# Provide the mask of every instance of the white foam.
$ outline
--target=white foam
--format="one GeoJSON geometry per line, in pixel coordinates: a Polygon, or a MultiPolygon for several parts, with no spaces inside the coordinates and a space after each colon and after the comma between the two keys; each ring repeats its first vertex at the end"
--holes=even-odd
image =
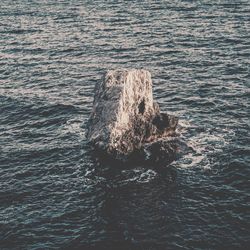
{"type": "Polygon", "coordinates": [[[231,128],[213,130],[209,129],[203,129],[202,132],[199,132],[199,127],[193,125],[189,121],[181,120],[180,123],[180,127],[178,128],[181,138],[187,143],[188,147],[192,149],[192,151],[186,154],[178,161],[173,164],[177,167],[182,168],[192,168],[197,167],[205,169],[203,170],[208,170],[212,169],[212,165],[213,160],[210,154],[223,152],[225,146],[229,144],[231,139],[234,132],[231,128]],[[196,129],[197,127],[197,131],[194,136],[190,136],[189,129],[196,129]]]}

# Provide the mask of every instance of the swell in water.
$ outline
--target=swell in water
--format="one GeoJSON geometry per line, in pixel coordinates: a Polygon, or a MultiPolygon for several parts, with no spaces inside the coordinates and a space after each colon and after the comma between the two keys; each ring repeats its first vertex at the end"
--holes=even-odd
{"type": "Polygon", "coordinates": [[[57,1],[53,0],[37,1],[14,1],[2,0],[0,4],[0,171],[0,249],[7,249],[222,249],[247,249],[249,242],[249,219],[247,215],[249,195],[249,67],[250,44],[249,16],[250,6],[248,1],[133,1],[57,1]],[[85,123],[91,111],[94,86],[106,70],[121,67],[145,68],[151,71],[154,85],[154,96],[162,110],[180,116],[180,123],[178,128],[181,138],[189,147],[188,153],[170,165],[165,176],[143,165],[121,169],[98,163],[89,155],[85,137],[85,123]]]}

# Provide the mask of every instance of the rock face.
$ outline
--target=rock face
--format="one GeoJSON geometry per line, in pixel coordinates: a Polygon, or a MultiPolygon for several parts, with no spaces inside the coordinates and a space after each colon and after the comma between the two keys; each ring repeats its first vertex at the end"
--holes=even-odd
{"type": "Polygon", "coordinates": [[[108,71],[104,77],[103,81],[96,84],[95,93],[92,112],[89,119],[87,129],[87,138],[95,148],[99,149],[107,153],[117,159],[123,159],[127,157],[136,150],[140,150],[145,148],[149,149],[151,144],[155,149],[155,142],[162,138],[166,138],[173,135],[178,122],[176,117],[164,113],[160,113],[159,105],[153,101],[151,74],[147,71],[134,69],[128,70],[116,70],[108,71]]]}

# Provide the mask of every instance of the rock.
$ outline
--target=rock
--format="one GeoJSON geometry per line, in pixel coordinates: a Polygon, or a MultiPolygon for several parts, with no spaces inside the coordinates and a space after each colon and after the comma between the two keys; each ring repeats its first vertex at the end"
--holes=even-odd
{"type": "Polygon", "coordinates": [[[130,69],[132,70],[121,69],[123,70],[112,70],[107,72],[103,81],[97,83],[95,89],[95,93],[92,112],[89,119],[87,127],[87,138],[94,147],[103,151],[117,159],[123,159],[128,157],[132,153],[137,150],[143,149],[144,147],[149,148],[151,143],[153,149],[157,148],[154,143],[161,139],[174,135],[178,120],[176,117],[165,113],[160,113],[159,105],[153,101],[151,74],[145,70],[130,69]]]}

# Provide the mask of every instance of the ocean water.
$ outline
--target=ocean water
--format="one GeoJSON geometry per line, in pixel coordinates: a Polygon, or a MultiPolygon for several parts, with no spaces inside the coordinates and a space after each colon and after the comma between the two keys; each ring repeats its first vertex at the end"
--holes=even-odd
{"type": "Polygon", "coordinates": [[[248,249],[250,243],[249,168],[250,164],[249,131],[250,38],[250,2],[246,0],[152,1],[148,0],[139,1],[21,0],[0,0],[0,249],[146,249],[248,249]],[[159,103],[162,110],[179,116],[180,122],[178,129],[181,138],[192,150],[168,166],[161,166],[168,171],[163,175],[144,165],[121,168],[102,164],[91,157],[85,138],[85,124],[91,112],[94,86],[107,70],[116,68],[145,68],[152,73],[155,100],[159,103]]]}

